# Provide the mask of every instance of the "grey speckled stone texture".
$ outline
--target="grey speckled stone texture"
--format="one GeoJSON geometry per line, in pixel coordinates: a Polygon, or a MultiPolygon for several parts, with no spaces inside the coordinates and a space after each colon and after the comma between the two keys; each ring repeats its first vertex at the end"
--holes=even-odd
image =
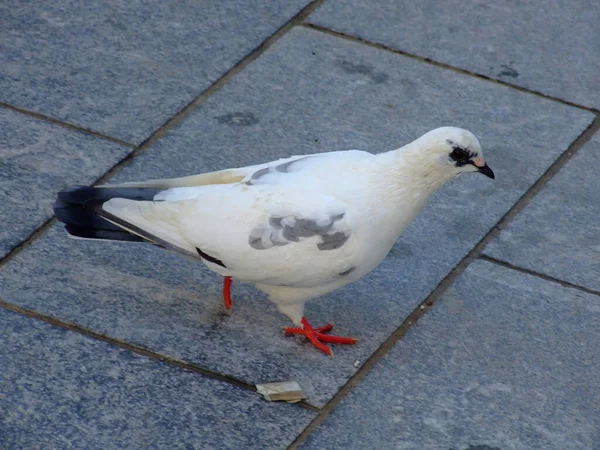
{"type": "Polygon", "coordinates": [[[448,185],[404,235],[381,266],[365,279],[307,305],[307,317],[315,326],[332,320],[339,335],[353,335],[360,339],[358,346],[337,346],[332,360],[297,338],[284,338],[279,326],[290,324],[255,288],[234,283],[234,308],[232,317],[222,315],[221,279],[200,265],[148,246],[71,241],[57,228],[18,255],[0,273],[0,296],[10,301],[197,364],[254,383],[294,379],[301,383],[313,404],[324,404],[353,373],[356,359],[362,363],[523,194],[594,118],[590,113],[484,81],[299,27],[283,38],[184,121],[121,172],[114,181],[177,176],[274,159],[288,155],[351,148],[379,151],[395,148],[437,126],[452,124],[470,129],[481,138],[489,163],[498,174],[495,183],[480,175],[466,176],[448,185]]]}
{"type": "Polygon", "coordinates": [[[4,108],[0,108],[0,215],[2,222],[0,229],[0,257],[24,239],[46,220],[52,216],[52,206],[57,191],[69,184],[91,184],[131,151],[129,147],[123,146],[39,120],[27,116],[4,108]]]}
{"type": "Polygon", "coordinates": [[[3,3],[0,8],[0,101],[41,113],[135,143],[142,141],[266,39],[307,4],[309,0],[294,0],[259,2],[248,0],[223,1],[217,0],[166,2],[154,0],[105,0],[90,2],[58,0],[50,2],[23,1],[15,4],[3,3]]]}
{"type": "Polygon", "coordinates": [[[489,244],[485,251],[487,255],[600,292],[600,134],[596,133],[592,140],[582,147],[579,151],[535,197],[496,239],[489,244]]]}
{"type": "Polygon", "coordinates": [[[376,365],[368,376],[337,408],[324,424],[310,436],[303,449],[323,449],[468,450],[579,450],[600,448],[600,326],[600,304],[598,297],[485,262],[476,261],[433,309],[376,365]]]}
{"type": "Polygon", "coordinates": [[[266,402],[258,394],[142,357],[102,342],[91,339],[6,310],[0,309],[0,437],[0,449],[51,448],[124,449],[231,449],[251,448],[284,449],[316,414],[293,405],[266,402]]]}
{"type": "Polygon", "coordinates": [[[462,68],[589,107],[600,109],[600,33],[597,28],[600,21],[600,2],[592,0],[559,1],[555,0],[521,1],[502,0],[491,2],[476,0],[427,1],[393,0],[328,0],[309,18],[311,22],[376,42],[407,52],[462,68]]]}

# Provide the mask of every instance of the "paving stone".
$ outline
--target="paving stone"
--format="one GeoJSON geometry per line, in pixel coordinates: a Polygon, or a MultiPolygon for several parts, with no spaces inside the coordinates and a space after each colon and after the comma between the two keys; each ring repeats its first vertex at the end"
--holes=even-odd
{"type": "Polygon", "coordinates": [[[598,297],[489,263],[477,260],[444,296],[441,301],[408,332],[334,411],[321,427],[311,434],[302,449],[351,449],[440,450],[516,450],[531,449],[564,450],[597,449],[600,445],[600,386],[597,375],[600,370],[600,306],[598,297]]]}
{"type": "Polygon", "coordinates": [[[496,239],[489,244],[485,251],[487,255],[600,292],[600,225],[598,221],[600,214],[600,203],[597,196],[600,191],[600,180],[597,175],[600,165],[600,134],[596,134],[548,183],[496,239]]]}
{"type": "Polygon", "coordinates": [[[517,2],[506,0],[487,2],[476,0],[429,1],[417,2],[406,0],[378,0],[367,2],[359,0],[328,0],[308,19],[313,23],[383,44],[396,49],[469,70],[490,77],[589,107],[600,109],[600,34],[597,27],[600,22],[600,4],[594,0],[517,2]]]}
{"type": "Polygon", "coordinates": [[[384,263],[366,278],[307,305],[307,317],[316,325],[333,320],[338,334],[359,337],[358,346],[335,347],[336,357],[329,359],[298,338],[285,338],[279,327],[289,323],[262,294],[251,287],[235,283],[233,316],[223,315],[221,280],[202,266],[149,246],[73,241],[56,228],[8,263],[0,274],[0,297],[10,301],[96,330],[252,383],[288,380],[298,380],[314,404],[323,405],[355,371],[354,361],[363,362],[508,210],[593,119],[592,114],[529,94],[299,27],[277,43],[176,128],[118,174],[114,181],[175,176],[259,162],[293,154],[350,148],[378,151],[398,147],[435,127],[450,124],[466,127],[480,136],[489,162],[498,175],[495,182],[479,175],[461,177],[441,191],[393,249],[384,263]]]}
{"type": "Polygon", "coordinates": [[[128,352],[107,344],[0,308],[0,367],[0,447],[9,449],[26,448],[57,448],[148,449],[153,448],[186,449],[285,448],[316,414],[294,405],[266,402],[258,394],[128,352]]]}
{"type": "Polygon", "coordinates": [[[0,230],[0,257],[18,244],[51,216],[56,191],[68,184],[89,184],[93,182],[131,151],[131,148],[117,144],[56,125],[29,117],[11,110],[0,108],[0,214],[3,224],[0,230]]]}
{"type": "Polygon", "coordinates": [[[0,101],[41,113],[134,143],[141,142],[278,29],[306,5],[309,0],[294,0],[259,2],[244,0],[224,2],[218,0],[166,2],[155,0],[108,0],[85,2],[73,0],[60,0],[41,4],[33,1],[0,5],[0,101]]]}

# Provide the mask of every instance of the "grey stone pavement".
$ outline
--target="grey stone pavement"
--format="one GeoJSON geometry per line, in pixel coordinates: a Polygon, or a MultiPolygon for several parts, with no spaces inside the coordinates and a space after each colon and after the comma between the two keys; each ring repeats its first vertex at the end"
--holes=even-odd
{"type": "Polygon", "coordinates": [[[444,450],[600,449],[600,111],[600,4],[594,0],[511,2],[370,0],[191,1],[123,0],[89,2],[53,1],[0,3],[0,244],[0,449],[256,449],[421,449],[444,450]],[[220,279],[202,266],[148,246],[71,241],[52,217],[54,193],[68,185],[179,176],[260,162],[290,155],[353,148],[378,152],[399,147],[432,128],[447,125],[466,127],[479,137],[497,180],[474,176],[460,178],[441,190],[372,275],[307,305],[307,314],[313,323],[334,322],[337,333],[359,337],[358,346],[336,348],[332,360],[297,338],[284,337],[280,327],[288,322],[263,295],[250,286],[234,283],[234,315],[223,314],[220,279]],[[309,397],[299,404],[267,402],[254,391],[256,383],[297,380],[309,397]]]}

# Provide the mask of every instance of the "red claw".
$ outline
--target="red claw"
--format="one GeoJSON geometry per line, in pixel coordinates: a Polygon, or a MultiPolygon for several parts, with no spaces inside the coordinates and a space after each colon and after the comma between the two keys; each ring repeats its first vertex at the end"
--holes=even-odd
{"type": "Polygon", "coordinates": [[[285,335],[300,334],[308,338],[313,345],[318,349],[330,356],[333,356],[333,352],[330,347],[324,344],[324,342],[336,344],[355,344],[359,341],[355,338],[347,337],[333,336],[326,334],[331,331],[333,327],[330,323],[318,328],[313,328],[306,319],[303,317],[301,322],[303,326],[302,328],[298,327],[291,327],[285,328],[285,335]]]}

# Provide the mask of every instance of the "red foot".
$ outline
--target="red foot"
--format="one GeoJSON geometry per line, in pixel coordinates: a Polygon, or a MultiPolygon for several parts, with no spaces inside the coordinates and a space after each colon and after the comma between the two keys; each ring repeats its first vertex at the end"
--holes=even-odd
{"type": "Polygon", "coordinates": [[[354,338],[346,337],[332,336],[325,334],[332,330],[333,326],[330,324],[317,328],[313,328],[303,316],[301,323],[302,323],[303,327],[299,327],[295,328],[291,327],[285,328],[286,335],[298,334],[305,335],[315,347],[330,356],[333,356],[333,352],[329,346],[322,343],[324,342],[338,344],[356,344],[358,340],[354,338]]]}
{"type": "Polygon", "coordinates": [[[231,288],[232,280],[230,276],[226,276],[225,278],[224,276],[223,295],[225,308],[227,312],[231,312],[232,307],[231,292],[231,288]]]}

